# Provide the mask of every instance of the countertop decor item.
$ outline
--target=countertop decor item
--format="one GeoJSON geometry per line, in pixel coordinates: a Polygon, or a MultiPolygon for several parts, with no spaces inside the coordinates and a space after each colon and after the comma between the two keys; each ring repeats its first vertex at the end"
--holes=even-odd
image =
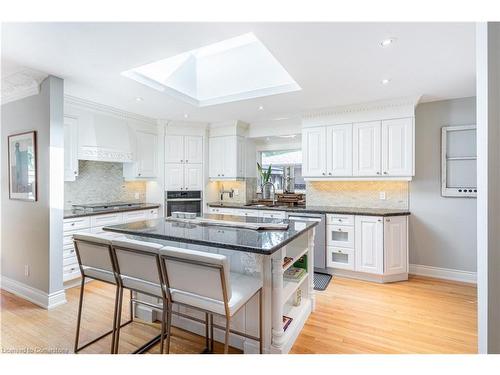
{"type": "Polygon", "coordinates": [[[37,157],[36,130],[8,136],[8,151],[9,185],[9,198],[14,200],[33,201],[37,201],[37,157]]]}
{"type": "Polygon", "coordinates": [[[269,165],[268,169],[264,170],[262,166],[257,161],[257,166],[259,173],[261,177],[261,184],[262,198],[265,199],[270,199],[271,197],[271,187],[275,188],[274,187],[274,186],[270,180],[272,169],[272,165],[269,165]]]}

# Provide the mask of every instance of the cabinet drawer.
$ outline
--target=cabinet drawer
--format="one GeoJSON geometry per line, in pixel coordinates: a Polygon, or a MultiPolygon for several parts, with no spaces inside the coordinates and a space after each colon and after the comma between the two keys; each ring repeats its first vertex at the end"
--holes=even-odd
{"type": "Polygon", "coordinates": [[[263,211],[262,209],[261,213],[261,217],[265,218],[278,219],[285,219],[286,217],[286,213],[283,211],[263,211]]]}
{"type": "Polygon", "coordinates": [[[123,214],[121,213],[113,213],[109,214],[93,216],[91,218],[91,227],[107,226],[108,225],[118,224],[122,222],[123,220],[123,214]]]}
{"type": "Polygon", "coordinates": [[[326,215],[327,219],[327,224],[336,225],[354,225],[354,215],[346,215],[332,214],[328,214],[326,215]]]}
{"type": "Polygon", "coordinates": [[[71,257],[76,256],[76,252],[74,246],[72,245],[67,245],[69,246],[64,246],[63,251],[63,259],[65,259],[71,257]]]}
{"type": "Polygon", "coordinates": [[[327,245],[330,246],[350,248],[354,248],[354,226],[327,225],[327,245]]]}
{"type": "Polygon", "coordinates": [[[355,266],[354,259],[354,249],[343,248],[335,247],[328,246],[327,251],[327,266],[333,268],[352,270],[354,270],[355,266]]]}
{"type": "Polygon", "coordinates": [[[78,218],[64,219],[63,227],[63,231],[71,231],[79,229],[89,228],[91,226],[90,223],[90,217],[80,217],[82,218],[78,218]]]}
{"type": "Polygon", "coordinates": [[[64,267],[63,270],[63,282],[64,282],[80,277],[80,270],[78,265],[76,264],[77,265],[72,265],[64,267]]]}
{"type": "Polygon", "coordinates": [[[147,216],[148,212],[147,210],[139,210],[141,211],[137,211],[125,212],[123,214],[123,222],[131,222],[136,221],[147,220],[147,216]]]}
{"type": "Polygon", "coordinates": [[[155,219],[159,217],[159,213],[158,208],[153,208],[155,209],[151,209],[147,210],[147,215],[148,219],[155,219]]]}
{"type": "Polygon", "coordinates": [[[64,258],[63,261],[63,267],[67,266],[76,265],[78,268],[78,261],[76,256],[69,256],[71,257],[64,258]]]}
{"type": "Polygon", "coordinates": [[[260,216],[260,212],[257,210],[250,210],[244,209],[238,211],[238,215],[242,216],[251,217],[258,217],[260,216]]]}

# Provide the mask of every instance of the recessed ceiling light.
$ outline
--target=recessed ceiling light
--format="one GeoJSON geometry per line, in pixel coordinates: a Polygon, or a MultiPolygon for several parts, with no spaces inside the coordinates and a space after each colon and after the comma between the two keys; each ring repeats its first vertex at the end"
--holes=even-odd
{"type": "Polygon", "coordinates": [[[188,118],[189,117],[188,114],[184,114],[184,118],[188,118]]]}
{"type": "Polygon", "coordinates": [[[390,46],[391,45],[395,43],[396,39],[397,38],[389,38],[382,40],[380,43],[381,47],[385,48],[390,46]]]}
{"type": "Polygon", "coordinates": [[[137,97],[134,99],[138,102],[142,102],[144,99],[141,97],[137,97]]]}
{"type": "Polygon", "coordinates": [[[390,79],[383,79],[381,82],[382,85],[388,85],[390,83],[390,79]]]}
{"type": "Polygon", "coordinates": [[[296,134],[292,134],[290,135],[281,135],[278,137],[283,138],[295,138],[296,136],[296,134]]]}
{"type": "Polygon", "coordinates": [[[262,105],[258,107],[259,112],[260,111],[264,110],[264,108],[262,105]]]}

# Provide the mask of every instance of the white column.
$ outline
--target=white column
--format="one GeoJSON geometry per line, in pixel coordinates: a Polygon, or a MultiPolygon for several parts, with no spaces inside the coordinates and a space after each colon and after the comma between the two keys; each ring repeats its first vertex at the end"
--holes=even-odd
{"type": "Polygon", "coordinates": [[[283,334],[284,336],[283,323],[283,260],[287,250],[283,248],[274,253],[272,256],[272,325],[272,346],[279,348],[283,346],[284,341],[283,334]]]}
{"type": "Polygon", "coordinates": [[[500,353],[500,233],[498,229],[500,225],[500,108],[500,23],[478,23],[476,28],[477,122],[477,148],[478,152],[477,167],[478,192],[477,203],[477,261],[478,305],[478,353],[500,353]]]}

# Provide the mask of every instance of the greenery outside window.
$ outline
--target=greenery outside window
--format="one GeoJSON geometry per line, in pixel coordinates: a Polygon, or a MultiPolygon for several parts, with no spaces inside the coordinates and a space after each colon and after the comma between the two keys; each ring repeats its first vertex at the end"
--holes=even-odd
{"type": "MultiPolygon", "coordinates": [[[[302,151],[299,149],[293,149],[291,150],[283,150],[261,151],[260,156],[262,168],[267,169],[271,164],[272,168],[270,181],[274,184],[277,192],[283,192],[283,180],[284,168],[291,165],[294,169],[295,179],[295,192],[300,193],[305,193],[305,182],[302,176],[302,151]]],[[[259,185],[262,183],[259,180],[259,185]]]]}

